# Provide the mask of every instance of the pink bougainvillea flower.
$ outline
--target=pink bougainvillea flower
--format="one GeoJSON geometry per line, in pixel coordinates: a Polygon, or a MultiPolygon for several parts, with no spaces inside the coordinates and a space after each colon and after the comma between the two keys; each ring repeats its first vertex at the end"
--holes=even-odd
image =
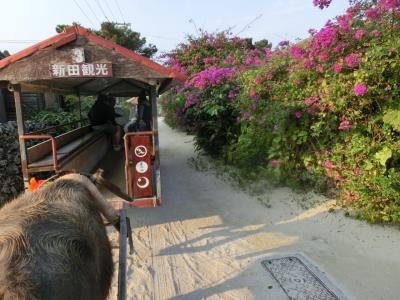
{"type": "Polygon", "coordinates": [[[306,55],[307,52],[302,48],[297,45],[293,45],[289,50],[290,56],[291,54],[292,59],[298,60],[303,59],[306,55]]]}
{"type": "Polygon", "coordinates": [[[352,13],[347,12],[345,15],[339,16],[337,17],[337,21],[339,28],[342,32],[347,33],[349,32],[351,28],[350,23],[352,17],[352,13]]]}
{"type": "Polygon", "coordinates": [[[378,30],[374,30],[369,34],[374,37],[379,37],[380,35],[380,31],[378,30]]]}
{"type": "Polygon", "coordinates": [[[378,3],[378,5],[386,10],[398,8],[400,5],[400,0],[380,0],[378,3]]]}
{"type": "Polygon", "coordinates": [[[379,18],[380,14],[380,12],[378,8],[370,8],[365,11],[365,16],[369,19],[375,19],[379,18]]]}
{"type": "Polygon", "coordinates": [[[333,69],[335,73],[340,73],[342,70],[342,64],[339,62],[338,62],[334,64],[333,69]]]}
{"type": "Polygon", "coordinates": [[[247,57],[243,59],[243,63],[246,65],[250,65],[254,62],[253,58],[249,57],[247,57]]]}
{"type": "Polygon", "coordinates": [[[303,64],[304,68],[308,69],[312,68],[313,64],[313,61],[309,59],[308,59],[306,60],[305,60],[303,64]]]}
{"type": "Polygon", "coordinates": [[[358,53],[353,53],[345,57],[345,61],[348,67],[354,68],[358,66],[360,62],[359,61],[360,54],[358,53]]]}
{"type": "Polygon", "coordinates": [[[324,51],[325,52],[321,52],[319,55],[319,57],[318,57],[321,62],[324,62],[328,60],[329,56],[328,52],[324,51]]]}
{"type": "Polygon", "coordinates": [[[352,126],[349,121],[345,120],[343,120],[340,124],[338,128],[338,129],[342,131],[346,131],[352,128],[352,126]]]}
{"type": "Polygon", "coordinates": [[[337,53],[341,52],[342,50],[346,48],[347,44],[345,43],[341,43],[339,44],[335,47],[334,51],[337,53]]]}
{"type": "Polygon", "coordinates": [[[342,181],[343,179],[343,177],[339,175],[336,175],[335,178],[337,181],[342,181]]]}
{"type": "Polygon", "coordinates": [[[273,76],[272,73],[267,73],[266,76],[267,79],[270,80],[274,77],[273,76]]]}
{"type": "Polygon", "coordinates": [[[196,94],[189,94],[186,99],[184,106],[186,108],[187,108],[197,103],[198,102],[198,98],[196,94]]]}
{"type": "Polygon", "coordinates": [[[272,53],[271,49],[267,48],[264,48],[264,55],[267,59],[268,58],[272,56],[272,53]]]}
{"type": "Polygon", "coordinates": [[[334,169],[335,167],[334,163],[332,161],[328,160],[327,160],[325,161],[324,162],[324,167],[328,169],[334,169]]]}
{"type": "Polygon", "coordinates": [[[321,64],[318,64],[315,69],[318,73],[323,73],[323,68],[321,64]]]}
{"type": "Polygon", "coordinates": [[[280,162],[278,161],[280,160],[273,159],[275,160],[271,160],[271,164],[273,168],[274,166],[274,168],[278,166],[280,162]]]}
{"type": "Polygon", "coordinates": [[[249,91],[249,95],[252,99],[256,98],[256,93],[253,87],[251,87],[249,91]]]}
{"type": "Polygon", "coordinates": [[[363,29],[360,29],[356,31],[354,35],[354,38],[357,40],[361,40],[365,32],[363,29]]]}
{"type": "Polygon", "coordinates": [[[362,96],[366,94],[368,90],[366,85],[363,84],[363,83],[359,83],[357,84],[353,87],[353,91],[354,95],[358,96],[362,96]]]}
{"type": "Polygon", "coordinates": [[[332,0],[313,0],[313,2],[314,6],[319,7],[321,9],[323,9],[329,7],[329,4],[330,6],[332,0]]]}
{"type": "Polygon", "coordinates": [[[242,117],[244,120],[248,120],[250,116],[250,113],[248,112],[243,112],[242,117]]]}
{"type": "Polygon", "coordinates": [[[319,100],[319,97],[317,96],[312,96],[314,97],[306,98],[304,100],[304,104],[309,107],[313,105],[313,104],[319,100]]]}
{"type": "Polygon", "coordinates": [[[194,75],[191,81],[193,85],[197,88],[201,90],[205,88],[206,85],[215,86],[220,84],[224,79],[229,78],[235,73],[236,69],[234,68],[219,68],[215,66],[211,66],[210,68],[199,72],[194,75]]]}
{"type": "Polygon", "coordinates": [[[313,46],[313,50],[317,50],[320,47],[324,48],[328,48],[336,41],[337,37],[337,33],[335,27],[329,23],[319,31],[314,37],[313,46]]]}
{"type": "Polygon", "coordinates": [[[289,45],[289,41],[288,40],[284,40],[280,42],[279,43],[278,45],[282,47],[284,46],[288,46],[289,45]]]}
{"type": "Polygon", "coordinates": [[[308,107],[310,108],[307,108],[306,112],[310,115],[314,116],[316,113],[314,108],[312,107],[308,107]]]}
{"type": "Polygon", "coordinates": [[[235,97],[236,96],[236,92],[233,90],[229,90],[228,94],[228,98],[231,99],[235,97]]]}
{"type": "Polygon", "coordinates": [[[260,77],[256,77],[255,82],[258,86],[262,81],[262,78],[260,77]]]}

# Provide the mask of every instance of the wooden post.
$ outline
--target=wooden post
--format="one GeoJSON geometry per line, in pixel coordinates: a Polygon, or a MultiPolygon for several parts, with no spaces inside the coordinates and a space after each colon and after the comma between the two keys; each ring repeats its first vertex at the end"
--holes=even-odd
{"type": "MultiPolygon", "coordinates": [[[[24,135],[25,133],[25,128],[24,124],[22,107],[21,98],[21,89],[20,85],[14,85],[13,87],[14,91],[14,95],[16,114],[18,133],[19,136],[24,135]]],[[[29,177],[27,167],[28,166],[27,155],[25,140],[20,138],[19,138],[20,154],[22,170],[24,185],[25,188],[27,188],[29,184],[29,177]]]]}
{"type": "Polygon", "coordinates": [[[161,205],[162,201],[161,196],[161,186],[160,169],[160,165],[159,142],[158,123],[157,100],[157,95],[156,88],[157,87],[153,86],[150,89],[150,99],[152,111],[152,128],[153,132],[155,132],[153,135],[153,143],[155,151],[155,155],[156,179],[155,177],[156,182],[157,204],[161,205]]]}
{"type": "Polygon", "coordinates": [[[79,109],[79,118],[80,122],[79,123],[79,127],[82,127],[83,126],[82,119],[82,113],[81,102],[81,98],[79,90],[77,92],[78,99],[79,109]]]}

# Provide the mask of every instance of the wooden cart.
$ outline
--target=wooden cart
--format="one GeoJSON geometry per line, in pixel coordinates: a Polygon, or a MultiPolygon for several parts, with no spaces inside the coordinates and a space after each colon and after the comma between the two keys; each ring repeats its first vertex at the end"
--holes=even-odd
{"type": "MultiPolygon", "coordinates": [[[[152,131],[148,132],[130,133],[125,136],[125,167],[127,191],[134,207],[161,205],[160,164],[158,142],[157,109],[157,96],[170,88],[185,81],[185,77],[150,60],[112,42],[95,35],[79,25],[75,25],[54,36],[6,58],[0,60],[0,88],[7,87],[14,95],[23,179],[26,187],[29,185],[30,178],[41,172],[59,173],[73,169],[79,172],[90,172],[109,150],[110,142],[105,134],[92,131],[82,116],[75,129],[60,135],[52,135],[53,128],[32,132],[26,132],[23,114],[22,94],[26,92],[35,93],[45,93],[50,96],[63,95],[77,95],[79,100],[82,95],[97,95],[102,93],[117,97],[133,97],[145,92],[149,95],[152,113],[152,131]],[[140,158],[143,153],[134,150],[139,146],[146,145],[146,154],[140,158]],[[27,147],[27,141],[41,140],[41,142],[31,147],[27,147]]],[[[119,291],[119,299],[125,299],[126,249],[126,231],[129,227],[126,222],[126,206],[120,209],[121,217],[119,291]]]]}

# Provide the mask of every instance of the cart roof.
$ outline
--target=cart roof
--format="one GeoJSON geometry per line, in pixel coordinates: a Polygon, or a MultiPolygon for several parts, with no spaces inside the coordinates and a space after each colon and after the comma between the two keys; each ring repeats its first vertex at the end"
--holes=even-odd
{"type": "Polygon", "coordinates": [[[186,77],[130,50],[98,36],[78,24],[67,28],[61,33],[14,54],[0,61],[0,82],[7,82],[13,84],[20,84],[23,92],[42,92],[51,91],[62,94],[72,94],[78,92],[83,95],[94,95],[100,93],[106,93],[117,96],[136,96],[142,89],[146,89],[152,86],[156,86],[160,94],[175,85],[185,81],[186,77]]]}

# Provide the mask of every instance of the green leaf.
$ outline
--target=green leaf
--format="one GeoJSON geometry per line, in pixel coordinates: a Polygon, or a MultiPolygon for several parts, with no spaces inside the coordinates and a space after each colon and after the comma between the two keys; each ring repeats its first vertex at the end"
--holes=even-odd
{"type": "Polygon", "coordinates": [[[389,110],[383,117],[383,122],[392,126],[394,130],[400,132],[400,110],[389,110]]]}
{"type": "Polygon", "coordinates": [[[384,148],[375,154],[375,158],[382,166],[386,166],[386,164],[387,160],[391,158],[392,154],[392,150],[386,146],[384,148]]]}

